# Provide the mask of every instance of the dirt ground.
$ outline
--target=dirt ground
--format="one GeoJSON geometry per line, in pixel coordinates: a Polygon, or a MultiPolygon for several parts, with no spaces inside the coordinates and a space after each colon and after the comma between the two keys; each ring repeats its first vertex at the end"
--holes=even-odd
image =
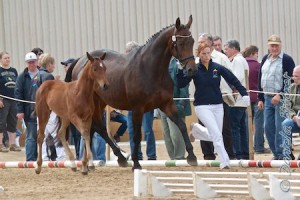
{"type": "MultiPolygon", "coordinates": [[[[41,174],[36,175],[34,169],[22,169],[14,168],[0,169],[0,187],[1,185],[5,191],[0,191],[0,199],[14,200],[53,199],[73,199],[146,199],[151,200],[160,198],[149,197],[137,198],[133,196],[133,191],[134,185],[133,178],[133,174],[130,167],[126,168],[112,167],[98,167],[94,172],[90,173],[86,176],[83,176],[80,171],[74,172],[69,169],[55,169],[43,168],[41,174]]],[[[172,167],[168,168],[164,167],[144,167],[144,169],[153,170],[168,170],[191,171],[220,171],[219,168],[207,167],[203,168],[197,167],[172,167]]],[[[24,147],[21,152],[0,153],[0,161],[25,161],[24,147]]],[[[168,158],[165,146],[162,142],[158,142],[157,147],[157,155],[159,160],[166,160],[168,158]]],[[[278,169],[248,168],[249,169],[232,168],[227,171],[278,171],[278,169]]],[[[198,159],[202,159],[202,154],[200,148],[199,141],[195,141],[193,144],[198,159]]],[[[268,160],[272,158],[272,154],[262,154],[254,156],[256,160],[268,160]]],[[[178,196],[163,199],[198,199],[194,196],[190,195],[180,195],[178,196]]],[[[119,145],[128,152],[129,148],[126,142],[119,145]]],[[[244,199],[246,198],[232,197],[218,198],[220,199],[244,199]]],[[[143,145],[143,152],[145,152],[145,148],[143,145]]],[[[295,154],[298,155],[298,148],[295,154]]]]}

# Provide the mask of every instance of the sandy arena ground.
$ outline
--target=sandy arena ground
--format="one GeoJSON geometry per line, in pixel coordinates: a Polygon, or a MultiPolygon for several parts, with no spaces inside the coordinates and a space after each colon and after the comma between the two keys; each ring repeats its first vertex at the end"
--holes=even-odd
{"type": "MultiPolygon", "coordinates": [[[[133,196],[133,174],[130,167],[126,168],[113,167],[113,168],[104,167],[102,168],[98,167],[94,172],[90,173],[86,176],[81,175],[80,170],[74,173],[69,169],[53,169],[43,168],[40,175],[36,175],[34,169],[20,169],[14,168],[4,169],[0,169],[0,184],[4,189],[4,191],[0,192],[0,199],[10,200],[61,199],[61,200],[68,199],[122,199],[146,199],[150,200],[159,198],[149,197],[137,198],[133,196]]],[[[219,168],[182,167],[173,167],[168,168],[164,167],[144,167],[145,169],[154,170],[168,170],[191,171],[220,171],[219,168]]],[[[0,153],[0,161],[25,161],[24,147],[21,152],[0,153]]],[[[168,157],[165,146],[162,141],[157,143],[157,155],[159,160],[167,160],[168,157]]],[[[279,171],[279,169],[247,168],[232,168],[227,171],[279,171]]],[[[200,148],[199,141],[196,140],[193,145],[198,159],[203,159],[200,148]]],[[[262,154],[254,156],[256,160],[268,160],[272,158],[272,154],[262,154]]],[[[198,199],[194,196],[181,195],[163,199],[198,199]]],[[[121,147],[127,152],[130,152],[127,143],[120,143],[121,147]]],[[[246,199],[243,197],[226,197],[224,198],[217,198],[220,199],[246,199]]],[[[299,149],[297,146],[294,153],[298,155],[299,149]]],[[[143,146],[143,152],[145,152],[145,146],[143,146]]],[[[294,172],[300,172],[297,168],[294,172]]]]}

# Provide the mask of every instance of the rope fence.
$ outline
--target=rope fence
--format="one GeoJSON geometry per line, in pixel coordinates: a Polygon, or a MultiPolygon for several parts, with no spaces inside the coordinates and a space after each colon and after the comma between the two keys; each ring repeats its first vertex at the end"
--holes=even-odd
{"type": "MultiPolygon", "coordinates": [[[[268,95],[276,95],[278,94],[286,96],[300,96],[300,94],[281,93],[265,92],[253,90],[249,90],[246,92],[251,93],[262,93],[268,95]]],[[[20,102],[27,103],[35,104],[35,102],[33,101],[29,101],[13,98],[3,95],[0,94],[0,97],[3,98],[4,98],[20,102]]],[[[173,100],[190,100],[194,101],[194,98],[173,98],[173,100]]],[[[230,94],[223,94],[222,96],[238,95],[240,93],[232,93],[230,94]]]]}

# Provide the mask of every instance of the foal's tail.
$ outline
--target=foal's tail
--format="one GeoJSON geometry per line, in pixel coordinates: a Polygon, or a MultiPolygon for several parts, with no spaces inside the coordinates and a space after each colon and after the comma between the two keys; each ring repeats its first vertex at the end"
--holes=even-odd
{"type": "Polygon", "coordinates": [[[74,61],[73,62],[68,69],[66,73],[66,75],[64,81],[67,82],[71,82],[72,80],[72,73],[75,66],[80,58],[78,58],[74,61]]]}

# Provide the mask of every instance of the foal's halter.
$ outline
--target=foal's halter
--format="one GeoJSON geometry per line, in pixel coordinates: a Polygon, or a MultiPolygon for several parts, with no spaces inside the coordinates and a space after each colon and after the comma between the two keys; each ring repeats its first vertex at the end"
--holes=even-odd
{"type": "Polygon", "coordinates": [[[180,56],[177,45],[177,38],[185,38],[192,37],[192,34],[186,36],[182,35],[176,35],[175,33],[176,29],[175,27],[174,34],[172,37],[172,46],[175,47],[176,52],[177,56],[176,58],[178,61],[180,65],[182,65],[183,68],[185,68],[187,64],[190,60],[194,59],[194,55],[184,58],[181,58],[181,54],[180,56]],[[183,63],[184,62],[186,63],[183,63]]]}

